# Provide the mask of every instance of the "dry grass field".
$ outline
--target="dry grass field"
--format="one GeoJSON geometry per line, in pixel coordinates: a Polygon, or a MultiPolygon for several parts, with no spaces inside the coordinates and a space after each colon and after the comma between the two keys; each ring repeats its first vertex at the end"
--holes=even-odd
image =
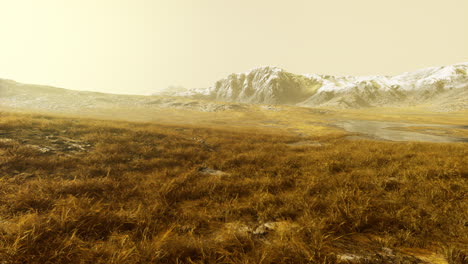
{"type": "Polygon", "coordinates": [[[219,126],[142,123],[0,112],[0,264],[25,263],[468,263],[468,183],[468,143],[419,143],[346,140],[343,133],[319,133],[315,136],[299,136],[283,130],[256,129],[252,127],[224,129],[219,126]]]}

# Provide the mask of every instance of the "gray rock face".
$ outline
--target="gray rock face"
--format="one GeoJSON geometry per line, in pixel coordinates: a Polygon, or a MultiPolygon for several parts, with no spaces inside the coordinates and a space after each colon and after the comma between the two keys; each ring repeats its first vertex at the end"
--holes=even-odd
{"type": "Polygon", "coordinates": [[[245,73],[237,74],[232,74],[226,78],[215,83],[215,85],[209,89],[208,98],[213,99],[227,101],[233,101],[247,103],[276,104],[295,104],[314,94],[321,83],[314,79],[307,78],[304,76],[291,74],[281,69],[274,67],[263,67],[245,73]]]}

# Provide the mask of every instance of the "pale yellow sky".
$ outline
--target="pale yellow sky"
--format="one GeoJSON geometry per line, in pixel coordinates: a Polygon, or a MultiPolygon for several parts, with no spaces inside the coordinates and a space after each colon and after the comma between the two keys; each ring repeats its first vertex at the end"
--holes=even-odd
{"type": "Polygon", "coordinates": [[[468,0],[97,0],[0,0],[0,78],[13,79],[22,82],[54,85],[65,88],[108,92],[144,94],[173,85],[180,85],[189,88],[208,87],[217,80],[233,72],[242,72],[254,67],[266,65],[278,66],[295,73],[344,74],[350,75],[395,74],[430,66],[445,65],[468,61],[468,0]]]}

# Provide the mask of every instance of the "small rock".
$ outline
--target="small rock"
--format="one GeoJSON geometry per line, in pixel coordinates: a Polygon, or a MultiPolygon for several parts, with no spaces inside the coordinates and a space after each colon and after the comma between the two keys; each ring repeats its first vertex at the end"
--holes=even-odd
{"type": "Polygon", "coordinates": [[[385,247],[383,247],[382,250],[387,256],[394,256],[393,250],[389,248],[385,247]]]}
{"type": "Polygon", "coordinates": [[[219,170],[211,169],[213,168],[204,167],[200,167],[197,171],[203,174],[210,175],[223,176],[230,175],[227,173],[219,170]]]}
{"type": "Polygon", "coordinates": [[[292,232],[290,231],[296,230],[300,227],[298,224],[289,222],[287,221],[278,221],[276,222],[267,222],[262,224],[256,228],[253,232],[254,235],[265,235],[273,231],[281,235],[287,233],[292,232]]]}
{"type": "Polygon", "coordinates": [[[342,261],[356,261],[362,259],[362,257],[354,254],[341,254],[337,255],[338,259],[342,261]]]}
{"type": "Polygon", "coordinates": [[[47,153],[51,151],[52,150],[46,147],[39,147],[38,150],[42,153],[47,153]]]}

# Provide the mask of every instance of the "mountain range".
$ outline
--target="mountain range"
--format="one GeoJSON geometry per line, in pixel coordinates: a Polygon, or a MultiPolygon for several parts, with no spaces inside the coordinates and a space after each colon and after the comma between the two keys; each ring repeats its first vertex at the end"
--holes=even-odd
{"type": "Polygon", "coordinates": [[[357,108],[377,106],[428,106],[438,108],[444,108],[448,110],[458,110],[468,108],[468,62],[453,65],[440,67],[433,67],[394,76],[366,76],[362,77],[321,75],[315,74],[293,74],[277,67],[259,67],[243,73],[232,74],[218,81],[208,89],[193,89],[185,91],[175,91],[171,93],[165,90],[165,94],[184,97],[199,98],[222,101],[233,102],[263,104],[284,104],[311,107],[322,107],[327,106],[343,108],[357,108]]]}
{"type": "Polygon", "coordinates": [[[0,107],[63,111],[79,111],[83,109],[112,108],[126,108],[133,109],[150,107],[174,108],[207,111],[218,111],[243,108],[247,104],[289,105],[309,107],[357,108],[380,107],[420,107],[437,111],[454,111],[468,109],[468,62],[448,66],[427,68],[394,76],[372,76],[362,77],[309,74],[293,74],[277,67],[259,67],[243,73],[232,74],[218,81],[208,88],[187,90],[181,87],[173,87],[160,92],[156,96],[120,95],[92,92],[77,91],[47,86],[24,84],[9,80],[0,79],[0,107]]]}

